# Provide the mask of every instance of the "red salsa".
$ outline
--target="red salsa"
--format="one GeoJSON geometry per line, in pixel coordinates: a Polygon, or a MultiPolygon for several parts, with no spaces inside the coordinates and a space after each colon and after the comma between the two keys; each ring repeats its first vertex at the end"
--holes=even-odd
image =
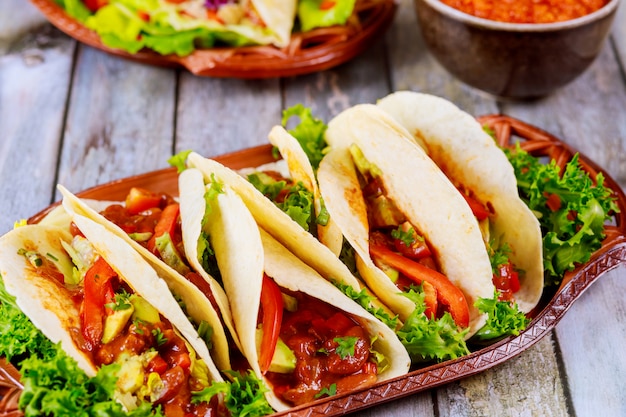
{"type": "Polygon", "coordinates": [[[297,307],[295,311],[284,310],[280,333],[280,338],[293,352],[296,358],[295,370],[288,373],[267,372],[266,376],[273,385],[275,393],[285,401],[294,405],[304,404],[326,395],[337,394],[373,384],[377,379],[378,368],[370,353],[370,339],[362,326],[351,317],[333,306],[300,292],[294,293],[282,289],[297,301],[297,307]]]}
{"type": "Polygon", "coordinates": [[[514,23],[550,23],[575,19],[591,13],[605,6],[610,0],[493,0],[440,0],[444,3],[467,14],[491,20],[514,23]]]}

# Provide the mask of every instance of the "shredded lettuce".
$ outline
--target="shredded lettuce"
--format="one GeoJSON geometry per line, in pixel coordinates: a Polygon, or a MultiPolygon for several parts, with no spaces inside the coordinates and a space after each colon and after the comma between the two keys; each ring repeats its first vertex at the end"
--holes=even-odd
{"type": "Polygon", "coordinates": [[[390,328],[394,330],[396,329],[398,321],[398,316],[391,317],[389,314],[384,311],[382,307],[375,307],[373,304],[374,296],[368,294],[365,288],[359,291],[357,291],[352,287],[346,284],[343,284],[335,280],[331,280],[332,283],[346,295],[346,296],[354,301],[390,328]]]}
{"type": "Polygon", "coordinates": [[[193,150],[183,150],[170,157],[167,161],[171,166],[176,167],[179,174],[184,171],[187,167],[186,163],[188,156],[193,150]]]}

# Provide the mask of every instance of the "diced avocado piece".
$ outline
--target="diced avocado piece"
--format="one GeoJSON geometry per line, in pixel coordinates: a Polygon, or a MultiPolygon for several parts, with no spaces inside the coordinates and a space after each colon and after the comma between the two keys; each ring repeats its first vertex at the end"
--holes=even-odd
{"type": "Polygon", "coordinates": [[[294,312],[296,311],[298,307],[298,303],[296,298],[284,293],[281,293],[281,294],[283,301],[283,308],[290,312],[294,312]]]}
{"type": "Polygon", "coordinates": [[[172,268],[184,276],[190,272],[189,267],[185,263],[175,247],[168,232],[163,234],[155,239],[155,245],[163,261],[172,268]]]}
{"type": "Polygon", "coordinates": [[[377,267],[383,271],[390,279],[393,283],[396,283],[399,277],[399,271],[394,268],[393,268],[387,264],[376,259],[373,260],[377,267]]]}
{"type": "Polygon", "coordinates": [[[118,374],[117,387],[124,393],[133,393],[141,388],[144,382],[144,370],[143,361],[141,356],[125,355],[123,359],[117,361],[122,365],[118,374]]]}
{"type": "Polygon", "coordinates": [[[134,309],[132,306],[129,308],[119,310],[115,310],[112,314],[106,317],[104,326],[103,335],[101,340],[103,344],[109,343],[111,341],[119,334],[120,334],[133,314],[134,309]]]}
{"type": "Polygon", "coordinates": [[[149,241],[153,234],[154,233],[148,232],[144,232],[140,233],[130,233],[129,236],[132,239],[137,242],[145,242],[149,241]]]}
{"type": "Polygon", "coordinates": [[[149,323],[157,323],[161,321],[158,310],[155,308],[147,301],[141,297],[133,293],[129,298],[130,303],[133,307],[133,311],[132,316],[133,320],[140,320],[149,323]]]}
{"type": "Polygon", "coordinates": [[[359,172],[365,177],[371,176],[373,178],[377,178],[381,176],[381,172],[379,168],[366,159],[360,148],[356,144],[352,144],[349,149],[354,163],[359,172]]]}
{"type": "Polygon", "coordinates": [[[368,216],[371,228],[395,227],[405,222],[405,216],[397,207],[391,199],[383,195],[380,195],[375,198],[368,199],[369,207],[368,216]]]}
{"type": "MultiPolygon", "coordinates": [[[[296,360],[294,352],[279,338],[276,347],[269,369],[270,372],[283,373],[290,373],[295,370],[296,360]]],[[[262,328],[258,327],[255,334],[256,340],[257,350],[260,350],[260,347],[263,334],[262,328]]]]}
{"type": "Polygon", "coordinates": [[[283,373],[290,373],[295,370],[296,362],[296,358],[294,352],[279,338],[277,344],[269,369],[270,372],[283,373]]]}

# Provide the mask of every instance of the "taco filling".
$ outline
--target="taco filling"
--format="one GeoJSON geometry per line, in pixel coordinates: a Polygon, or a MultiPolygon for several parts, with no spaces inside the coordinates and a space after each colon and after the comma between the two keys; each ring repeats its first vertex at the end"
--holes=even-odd
{"type": "Polygon", "coordinates": [[[378,169],[376,166],[367,161],[357,145],[351,145],[350,153],[357,169],[358,179],[366,206],[369,229],[369,252],[374,264],[386,274],[389,278],[401,291],[406,292],[415,286],[421,286],[420,291],[424,292],[426,307],[425,313],[428,318],[441,318],[447,310],[459,328],[466,328],[469,324],[469,308],[464,294],[445,275],[440,272],[433,252],[417,227],[411,224],[399,209],[386,191],[378,169]]]}
{"type": "Polygon", "coordinates": [[[19,253],[26,257],[39,276],[55,280],[61,291],[69,296],[79,313],[78,328],[71,329],[71,336],[75,344],[96,367],[113,364],[119,364],[117,385],[120,395],[119,400],[131,410],[143,402],[161,405],[165,415],[203,416],[218,409],[218,398],[210,402],[193,403],[191,393],[200,391],[211,384],[207,366],[166,318],[146,300],[134,292],[131,288],[78,231],[73,227],[73,240],[61,243],[74,262],[74,275],[67,279],[51,260],[33,250],[21,249],[19,253]]]}
{"type": "Polygon", "coordinates": [[[331,305],[302,292],[289,290],[280,287],[269,277],[265,274],[263,281],[257,338],[260,367],[278,397],[293,405],[304,404],[326,395],[332,395],[368,386],[377,381],[379,356],[372,350],[371,341],[365,329],[350,315],[331,305]]]}

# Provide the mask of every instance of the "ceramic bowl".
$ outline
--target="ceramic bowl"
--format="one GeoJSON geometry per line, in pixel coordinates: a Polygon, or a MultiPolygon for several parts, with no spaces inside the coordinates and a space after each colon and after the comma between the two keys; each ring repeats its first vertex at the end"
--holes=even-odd
{"type": "Polygon", "coordinates": [[[446,5],[439,0],[415,0],[416,12],[424,40],[429,50],[444,68],[466,84],[498,97],[514,99],[532,99],[545,96],[572,81],[584,72],[600,52],[610,30],[620,0],[611,0],[602,8],[588,15],[572,20],[553,23],[525,24],[500,22],[476,17],[465,13],[446,5]]]}

